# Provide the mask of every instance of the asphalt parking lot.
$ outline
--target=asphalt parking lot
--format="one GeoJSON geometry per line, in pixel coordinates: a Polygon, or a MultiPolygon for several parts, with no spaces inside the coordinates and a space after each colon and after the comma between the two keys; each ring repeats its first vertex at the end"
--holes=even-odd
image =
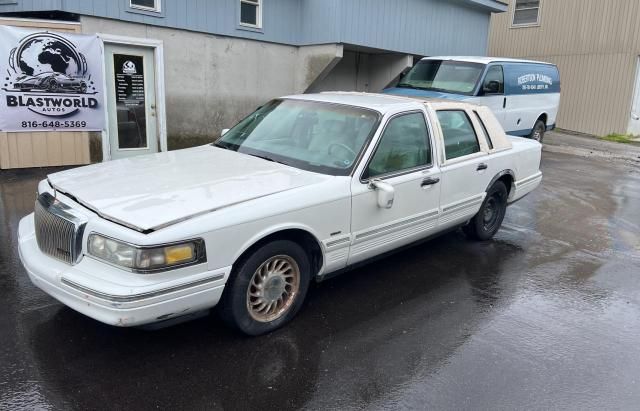
{"type": "Polygon", "coordinates": [[[383,409],[637,409],[640,402],[640,168],[618,163],[545,152],[543,164],[544,180],[541,188],[509,209],[504,226],[493,241],[474,244],[457,231],[312,287],[306,306],[291,325],[270,335],[249,339],[229,330],[214,316],[156,331],[112,328],[73,312],[32,286],[19,262],[16,241],[18,219],[32,211],[37,181],[52,170],[1,171],[0,181],[0,409],[148,409],[383,409]]]}

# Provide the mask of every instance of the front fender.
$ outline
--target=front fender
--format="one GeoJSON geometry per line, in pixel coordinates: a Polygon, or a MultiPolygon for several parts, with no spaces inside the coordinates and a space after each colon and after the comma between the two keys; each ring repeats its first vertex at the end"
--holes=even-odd
{"type": "Polygon", "coordinates": [[[322,254],[322,262],[321,267],[325,267],[325,250],[317,232],[307,225],[299,223],[284,223],[271,226],[260,231],[244,242],[233,257],[233,263],[234,265],[241,256],[254,245],[272,235],[289,230],[300,230],[306,232],[317,242],[322,254]]]}

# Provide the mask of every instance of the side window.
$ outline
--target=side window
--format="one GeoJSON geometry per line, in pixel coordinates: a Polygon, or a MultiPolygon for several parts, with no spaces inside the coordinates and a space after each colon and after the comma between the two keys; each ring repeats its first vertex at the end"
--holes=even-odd
{"type": "Polygon", "coordinates": [[[491,150],[494,148],[493,143],[491,139],[491,137],[486,127],[486,126],[478,112],[474,110],[474,113],[478,121],[481,125],[484,133],[486,137],[487,142],[491,150]]]}
{"type": "Polygon", "coordinates": [[[368,178],[427,165],[431,163],[431,152],[429,142],[429,137],[424,115],[419,112],[396,117],[388,122],[377,148],[370,161],[364,177],[368,178]]]}
{"type": "Polygon", "coordinates": [[[502,66],[498,65],[490,66],[487,72],[483,84],[483,94],[504,94],[504,77],[503,70],[502,66]]]}
{"type": "Polygon", "coordinates": [[[446,159],[448,160],[479,152],[480,148],[476,134],[469,118],[465,111],[459,110],[439,110],[437,114],[442,129],[444,141],[446,159]]]}
{"type": "Polygon", "coordinates": [[[262,28],[262,0],[240,0],[240,25],[255,28],[262,28]]]}
{"type": "Polygon", "coordinates": [[[540,0],[516,0],[514,8],[512,24],[513,27],[522,26],[528,26],[540,24],[540,0]]]}

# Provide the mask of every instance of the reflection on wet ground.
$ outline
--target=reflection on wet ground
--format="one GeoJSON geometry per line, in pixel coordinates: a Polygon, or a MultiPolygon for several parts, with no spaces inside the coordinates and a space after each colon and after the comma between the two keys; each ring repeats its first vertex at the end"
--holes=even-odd
{"type": "Polygon", "coordinates": [[[230,331],[214,316],[156,331],[110,328],[67,309],[31,285],[19,263],[15,246],[18,219],[32,210],[36,183],[48,170],[0,172],[0,339],[0,408],[222,408],[226,409],[423,408],[473,409],[532,408],[613,409],[638,408],[640,394],[640,172],[612,164],[556,154],[544,154],[544,183],[536,192],[509,209],[505,225],[493,242],[474,243],[455,232],[312,287],[306,307],[291,325],[266,337],[249,339],[230,331]]]}

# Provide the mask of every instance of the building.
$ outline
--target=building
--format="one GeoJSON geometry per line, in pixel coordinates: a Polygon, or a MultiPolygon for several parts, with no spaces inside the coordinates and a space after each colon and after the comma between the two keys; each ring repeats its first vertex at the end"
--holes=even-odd
{"type": "Polygon", "coordinates": [[[496,0],[42,0],[0,0],[0,24],[32,27],[98,35],[104,41],[105,85],[109,118],[104,132],[14,133],[0,132],[0,168],[27,167],[46,165],[81,164],[161,150],[170,150],[211,141],[227,128],[268,100],[281,95],[328,90],[379,91],[412,65],[414,56],[463,54],[486,55],[490,15],[506,10],[506,4],[496,0]],[[118,130],[129,120],[112,105],[115,84],[114,63],[121,55],[138,56],[145,66],[146,146],[119,150],[118,130]]]}
{"type": "Polygon", "coordinates": [[[634,0],[509,0],[509,12],[492,15],[489,55],[531,59],[552,62],[559,67],[562,84],[560,110],[557,123],[559,128],[595,135],[605,135],[611,133],[625,133],[640,134],[640,93],[638,63],[640,52],[640,1],[634,0]]]}

